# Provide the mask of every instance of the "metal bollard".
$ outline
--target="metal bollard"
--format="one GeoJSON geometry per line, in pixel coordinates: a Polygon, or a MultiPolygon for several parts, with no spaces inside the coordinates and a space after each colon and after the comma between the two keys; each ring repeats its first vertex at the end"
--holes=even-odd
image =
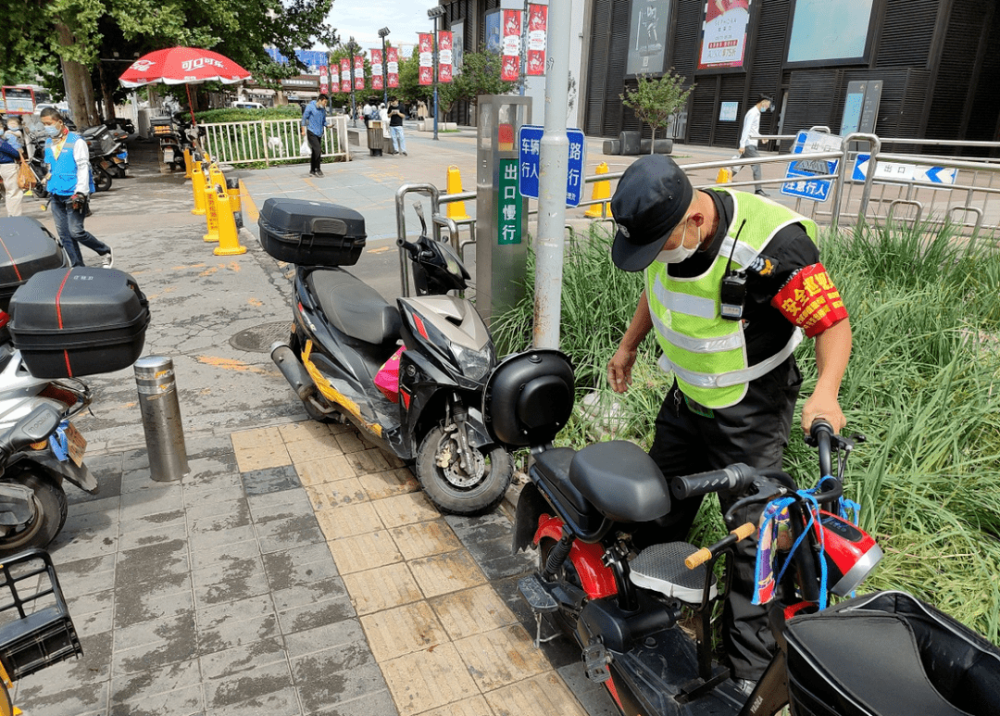
{"type": "Polygon", "coordinates": [[[162,356],[147,356],[136,361],[134,368],[152,479],[159,482],[175,481],[187,474],[189,470],[172,360],[162,356]]]}

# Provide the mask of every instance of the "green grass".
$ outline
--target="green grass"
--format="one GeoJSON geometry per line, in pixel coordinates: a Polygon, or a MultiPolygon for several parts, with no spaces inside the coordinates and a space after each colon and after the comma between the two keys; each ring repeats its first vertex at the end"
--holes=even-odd
{"type": "Polygon", "coordinates": [[[200,123],[216,123],[237,122],[284,119],[301,119],[302,111],[297,105],[282,105],[276,107],[257,109],[225,108],[202,111],[195,114],[196,120],[200,123]]]}
{"type": "MultiPolygon", "coordinates": [[[[913,228],[864,226],[843,235],[822,237],[822,259],[845,298],[854,331],[854,348],[841,392],[841,404],[849,421],[845,433],[863,432],[869,440],[857,447],[848,465],[847,494],[862,505],[862,526],[876,537],[887,555],[864,590],[901,588],[932,603],[1000,643],[1000,463],[1000,254],[992,241],[957,239],[950,227],[924,225],[913,228]]],[[[643,279],[614,269],[609,254],[610,236],[604,228],[593,227],[589,240],[580,241],[564,263],[561,346],[575,361],[579,399],[592,391],[605,406],[616,400],[606,384],[605,367],[633,313],[643,279]]],[[[633,387],[621,400],[620,416],[612,423],[617,435],[649,447],[653,419],[668,386],[655,365],[659,350],[650,336],[640,348],[633,387]]],[[[501,354],[526,347],[531,337],[533,270],[529,266],[528,299],[497,321],[494,332],[501,354]]],[[[804,485],[814,483],[818,472],[815,451],[804,445],[799,427],[794,427],[785,468],[804,485]]],[[[560,443],[581,447],[601,432],[596,420],[579,412],[559,437],[560,443]]],[[[798,408],[815,387],[816,373],[811,341],[806,341],[796,354],[805,379],[798,408]]],[[[718,513],[706,504],[696,525],[695,541],[709,541],[722,531],[718,513]]]]}

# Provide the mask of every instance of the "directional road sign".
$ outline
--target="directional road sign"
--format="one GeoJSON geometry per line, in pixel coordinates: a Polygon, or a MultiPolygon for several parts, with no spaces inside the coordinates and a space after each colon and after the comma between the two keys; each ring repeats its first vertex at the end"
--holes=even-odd
{"type": "MultiPolygon", "coordinates": [[[[522,196],[539,199],[540,150],[540,144],[544,130],[543,126],[531,125],[522,125],[519,130],[518,142],[519,150],[519,171],[520,191],[522,196]]],[[[566,203],[568,207],[577,207],[582,199],[584,185],[585,149],[585,136],[581,129],[567,129],[567,137],[569,141],[569,161],[567,175],[567,188],[566,203]]]]}
{"type": "MultiPolygon", "coordinates": [[[[823,202],[828,198],[833,180],[809,180],[810,177],[836,173],[839,160],[802,160],[790,162],[786,172],[786,179],[793,180],[782,184],[780,194],[823,202]]],[[[838,151],[842,150],[842,137],[828,133],[804,130],[798,133],[792,150],[792,154],[838,151]]]]}
{"type": "MultiPolygon", "coordinates": [[[[919,182],[946,185],[955,185],[958,171],[954,168],[915,165],[898,162],[891,162],[877,161],[875,171],[874,179],[878,181],[919,182]]],[[[859,154],[856,159],[851,178],[854,181],[865,182],[870,165],[870,154],[859,154]]]]}

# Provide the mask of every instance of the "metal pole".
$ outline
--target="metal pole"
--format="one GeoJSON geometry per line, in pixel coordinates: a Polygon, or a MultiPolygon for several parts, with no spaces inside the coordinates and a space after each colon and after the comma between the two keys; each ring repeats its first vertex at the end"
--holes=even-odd
{"type": "Polygon", "coordinates": [[[175,481],[188,474],[189,470],[172,360],[161,356],[147,356],[139,359],[134,365],[134,369],[152,479],[159,482],[175,481]]]}
{"type": "Polygon", "coordinates": [[[568,85],[571,14],[571,0],[552,0],[549,5],[549,66],[546,74],[544,131],[540,145],[540,158],[538,236],[536,244],[536,274],[534,344],[535,348],[559,348],[561,297],[569,144],[566,131],[567,126],[568,85]]]}
{"type": "Polygon", "coordinates": [[[386,52],[386,42],[384,34],[382,37],[382,78],[384,93],[384,103],[388,109],[388,99],[387,90],[388,88],[386,67],[387,69],[386,52]]]}
{"type": "Polygon", "coordinates": [[[433,98],[434,112],[433,139],[438,141],[438,45],[438,17],[434,17],[434,21],[433,78],[433,98]]]}

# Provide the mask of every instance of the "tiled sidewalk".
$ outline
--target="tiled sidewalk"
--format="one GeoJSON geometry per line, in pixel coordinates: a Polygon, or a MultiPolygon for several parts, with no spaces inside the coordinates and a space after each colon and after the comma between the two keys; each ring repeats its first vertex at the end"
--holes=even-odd
{"type": "Polygon", "coordinates": [[[577,716],[611,713],[591,696],[598,687],[573,677],[581,670],[575,656],[563,660],[559,674],[525,631],[512,585],[530,558],[510,556],[510,523],[499,514],[476,518],[441,517],[425,498],[407,468],[361,440],[353,429],[306,421],[188,441],[191,474],[174,484],[151,481],[144,449],[88,458],[102,486],[96,497],[71,489],[68,525],[50,548],[85,650],[85,657],[48,668],[16,683],[15,703],[35,716],[304,716],[433,715],[488,716],[550,714],[577,716]],[[585,710],[573,693],[589,701],[585,710]]]}

